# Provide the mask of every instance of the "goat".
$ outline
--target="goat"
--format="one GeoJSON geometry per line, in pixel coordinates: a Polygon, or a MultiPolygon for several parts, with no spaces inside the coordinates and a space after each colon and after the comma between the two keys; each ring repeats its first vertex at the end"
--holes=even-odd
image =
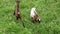
{"type": "Polygon", "coordinates": [[[20,1],[18,0],[16,2],[16,8],[14,12],[14,16],[15,15],[17,20],[20,19],[24,27],[25,27],[22,19],[21,12],[18,11],[20,11],[19,6],[20,1]]]}
{"type": "Polygon", "coordinates": [[[36,11],[36,8],[32,8],[31,11],[30,16],[33,21],[40,22],[41,20],[38,15],[36,11]]]}
{"type": "Polygon", "coordinates": [[[16,8],[14,12],[14,16],[15,15],[17,20],[20,19],[21,19],[21,13],[19,12],[20,10],[19,9],[19,5],[20,1],[17,0],[16,3],[16,8]]]}

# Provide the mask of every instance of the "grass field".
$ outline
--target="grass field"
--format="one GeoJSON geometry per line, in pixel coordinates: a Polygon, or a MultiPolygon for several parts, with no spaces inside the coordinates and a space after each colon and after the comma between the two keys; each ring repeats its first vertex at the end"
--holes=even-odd
{"type": "Polygon", "coordinates": [[[19,21],[21,20],[16,21],[16,19],[14,15],[13,14],[13,13],[15,9],[16,4],[15,0],[0,0],[0,34],[60,34],[60,0],[21,0],[21,4],[20,7],[21,13],[23,18],[24,24],[26,28],[24,28],[21,22],[19,21]],[[38,9],[36,9],[39,15],[42,20],[42,22],[40,23],[34,23],[34,25],[30,18],[30,12],[32,7],[36,7],[38,9]]]}

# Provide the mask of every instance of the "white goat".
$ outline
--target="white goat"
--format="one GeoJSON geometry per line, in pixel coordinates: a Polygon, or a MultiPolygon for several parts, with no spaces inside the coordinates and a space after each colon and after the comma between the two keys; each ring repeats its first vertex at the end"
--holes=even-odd
{"type": "Polygon", "coordinates": [[[33,21],[40,22],[41,20],[38,15],[36,11],[36,8],[32,8],[31,11],[30,16],[33,21]]]}

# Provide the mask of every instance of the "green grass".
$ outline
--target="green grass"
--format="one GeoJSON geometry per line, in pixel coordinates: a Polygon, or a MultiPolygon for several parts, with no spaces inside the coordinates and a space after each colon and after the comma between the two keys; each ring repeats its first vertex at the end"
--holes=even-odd
{"type": "Polygon", "coordinates": [[[0,34],[60,34],[60,0],[21,0],[21,3],[20,8],[23,19],[24,23],[26,28],[24,28],[21,22],[19,21],[21,20],[16,21],[16,19],[14,15],[13,16],[13,11],[14,13],[16,3],[15,0],[0,0],[0,34]],[[42,22],[40,23],[34,23],[34,25],[30,18],[30,12],[32,7],[36,7],[38,9],[36,9],[39,15],[42,20],[42,22]]]}

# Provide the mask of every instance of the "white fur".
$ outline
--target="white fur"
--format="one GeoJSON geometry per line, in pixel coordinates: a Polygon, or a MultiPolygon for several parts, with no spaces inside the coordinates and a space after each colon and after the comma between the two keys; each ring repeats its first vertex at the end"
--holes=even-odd
{"type": "MultiPolygon", "coordinates": [[[[33,18],[34,18],[34,16],[38,15],[36,11],[36,8],[32,8],[31,10],[30,17],[33,18]]],[[[40,16],[37,16],[36,19],[40,21],[42,20],[38,17],[40,16]]]]}
{"type": "Polygon", "coordinates": [[[32,8],[31,10],[30,17],[34,17],[35,15],[36,10],[35,9],[37,8],[32,8]]]}
{"type": "Polygon", "coordinates": [[[41,19],[38,20],[41,21],[41,19]]]}

